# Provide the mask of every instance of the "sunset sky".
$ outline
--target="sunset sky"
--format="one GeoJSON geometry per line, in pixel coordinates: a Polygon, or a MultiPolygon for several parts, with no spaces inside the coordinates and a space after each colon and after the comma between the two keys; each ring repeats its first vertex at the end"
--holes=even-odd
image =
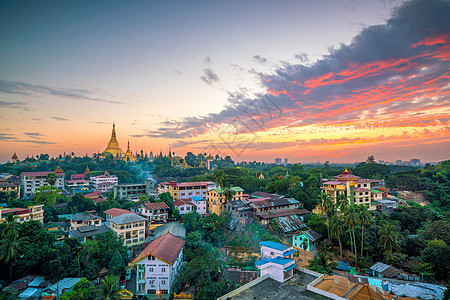
{"type": "Polygon", "coordinates": [[[108,143],[114,120],[118,139],[124,152],[129,139],[132,151],[167,152],[169,148],[182,156],[188,151],[232,156],[236,161],[249,160],[273,162],[275,157],[288,158],[289,162],[347,162],[362,161],[372,154],[376,160],[389,160],[419,158],[424,162],[450,159],[450,0],[383,1],[337,0],[318,1],[288,0],[274,1],[0,1],[0,162],[8,162],[15,150],[20,158],[41,153],[57,154],[72,151],[79,155],[103,151],[108,143]]]}

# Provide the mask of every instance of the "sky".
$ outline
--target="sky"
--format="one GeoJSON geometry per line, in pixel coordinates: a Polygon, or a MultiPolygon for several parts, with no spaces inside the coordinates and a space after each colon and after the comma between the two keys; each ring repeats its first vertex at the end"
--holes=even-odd
{"type": "Polygon", "coordinates": [[[273,162],[276,157],[287,158],[289,162],[348,162],[363,161],[372,154],[376,160],[392,161],[418,158],[425,162],[446,160],[450,157],[450,0],[390,0],[364,1],[360,0],[202,1],[170,1],[0,1],[0,161],[7,162],[15,151],[20,158],[43,153],[52,155],[74,152],[78,155],[91,154],[105,150],[115,121],[118,141],[125,152],[128,140],[133,153],[142,150],[155,153],[173,151],[180,156],[187,152],[229,155],[236,161],[260,161],[273,162]]]}

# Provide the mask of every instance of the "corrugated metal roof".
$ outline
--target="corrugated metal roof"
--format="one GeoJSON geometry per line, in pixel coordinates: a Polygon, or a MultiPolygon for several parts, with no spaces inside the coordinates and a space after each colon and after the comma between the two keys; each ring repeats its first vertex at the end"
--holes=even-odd
{"type": "Polygon", "coordinates": [[[306,228],[306,226],[303,221],[301,217],[298,215],[288,215],[290,216],[286,216],[278,217],[274,218],[278,224],[281,230],[286,233],[287,232],[297,231],[306,228]]]}
{"type": "Polygon", "coordinates": [[[370,267],[370,269],[380,273],[384,271],[385,270],[391,266],[385,264],[381,262],[377,262],[377,263],[370,267]]]}

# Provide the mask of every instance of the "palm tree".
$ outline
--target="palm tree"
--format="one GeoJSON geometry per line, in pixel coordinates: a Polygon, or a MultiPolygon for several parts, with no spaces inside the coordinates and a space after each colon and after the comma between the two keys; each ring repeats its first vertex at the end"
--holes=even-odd
{"type": "Polygon", "coordinates": [[[101,280],[101,284],[100,289],[101,299],[110,300],[117,300],[121,299],[120,295],[118,294],[119,290],[118,283],[118,279],[117,277],[112,275],[108,275],[103,279],[101,280]]]}
{"type": "Polygon", "coordinates": [[[10,271],[10,280],[12,277],[12,264],[20,257],[21,253],[20,253],[23,247],[27,242],[27,238],[23,237],[19,239],[19,233],[15,229],[11,229],[2,234],[2,238],[0,241],[0,260],[9,265],[10,271]]]}
{"type": "Polygon", "coordinates": [[[345,213],[346,209],[348,208],[349,202],[348,197],[344,194],[346,193],[339,193],[336,198],[336,201],[337,207],[340,211],[341,213],[345,213]]]}
{"type": "Polygon", "coordinates": [[[333,204],[331,201],[330,197],[326,192],[322,192],[320,196],[320,204],[319,204],[321,209],[325,214],[326,218],[328,235],[328,239],[330,237],[329,220],[330,215],[333,208],[333,204]]]}
{"type": "Polygon", "coordinates": [[[399,250],[400,248],[399,241],[398,243],[399,234],[396,230],[396,228],[390,223],[385,223],[378,233],[380,235],[380,239],[378,244],[379,248],[381,245],[385,250],[390,251],[395,250],[399,250]]]}
{"type": "Polygon", "coordinates": [[[224,185],[224,182],[225,174],[223,170],[218,170],[215,174],[214,172],[213,178],[214,180],[219,186],[221,189],[224,185]]]}
{"type": "Polygon", "coordinates": [[[335,215],[331,218],[330,223],[330,227],[331,235],[336,238],[338,239],[339,246],[340,250],[340,258],[342,258],[342,246],[341,235],[343,234],[344,230],[343,226],[343,222],[342,218],[337,215],[335,215]]]}
{"type": "Polygon", "coordinates": [[[57,178],[55,173],[49,173],[48,175],[47,173],[46,180],[52,188],[53,188],[56,182],[57,178]]]}
{"type": "Polygon", "coordinates": [[[21,225],[14,219],[16,219],[14,214],[10,213],[6,215],[5,222],[6,225],[3,230],[3,233],[6,233],[11,230],[19,230],[19,229],[21,225]]]}
{"type": "Polygon", "coordinates": [[[330,262],[330,258],[328,252],[318,252],[313,258],[313,259],[308,261],[309,263],[309,269],[319,272],[324,273],[330,274],[335,266],[336,266],[336,263],[332,262],[330,262]]]}
{"type": "Polygon", "coordinates": [[[352,247],[352,252],[357,256],[356,244],[355,231],[355,226],[359,223],[359,219],[357,211],[355,207],[355,205],[349,205],[346,212],[345,223],[349,228],[350,236],[352,247]]]}
{"type": "Polygon", "coordinates": [[[231,201],[233,198],[235,194],[235,192],[232,188],[231,186],[228,186],[222,189],[222,193],[226,201],[227,202],[231,201]]]}
{"type": "Polygon", "coordinates": [[[371,214],[368,210],[366,206],[364,204],[360,204],[362,205],[359,205],[359,216],[361,227],[361,257],[363,256],[364,236],[364,226],[368,225],[372,218],[371,214]]]}

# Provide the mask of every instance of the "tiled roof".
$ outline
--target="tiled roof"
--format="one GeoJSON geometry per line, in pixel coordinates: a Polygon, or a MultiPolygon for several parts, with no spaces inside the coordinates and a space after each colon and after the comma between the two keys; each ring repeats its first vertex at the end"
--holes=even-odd
{"type": "Polygon", "coordinates": [[[169,209],[169,207],[165,202],[161,202],[153,203],[147,201],[143,203],[143,205],[147,210],[164,209],[169,209]]]}
{"type": "Polygon", "coordinates": [[[134,264],[151,255],[171,265],[175,262],[177,258],[185,243],[185,241],[169,233],[168,233],[151,242],[139,255],[131,264],[134,264]]]}
{"type": "Polygon", "coordinates": [[[321,237],[322,239],[322,235],[311,229],[309,230],[301,233],[304,234],[313,242],[314,242],[320,239],[321,237]]]}
{"type": "Polygon", "coordinates": [[[104,213],[110,215],[114,217],[125,214],[134,213],[130,211],[125,209],[115,208],[111,208],[111,209],[104,211],[104,213]]]}
{"type": "Polygon", "coordinates": [[[276,212],[274,212],[262,214],[259,215],[260,218],[267,219],[281,217],[293,215],[301,215],[306,214],[311,212],[305,209],[286,209],[284,210],[280,210],[276,212]]]}
{"type": "Polygon", "coordinates": [[[120,225],[121,224],[125,224],[137,222],[142,222],[146,220],[146,218],[140,216],[134,213],[130,212],[130,213],[119,215],[115,217],[110,219],[109,221],[112,223],[120,225]]]}
{"type": "Polygon", "coordinates": [[[22,175],[27,176],[46,176],[50,173],[53,173],[57,175],[58,176],[62,176],[65,174],[62,172],[57,172],[49,171],[47,172],[22,172],[22,175]]]}
{"type": "Polygon", "coordinates": [[[174,201],[174,205],[176,206],[187,205],[197,206],[196,204],[190,201],[190,199],[178,199],[174,201]]]}
{"type": "Polygon", "coordinates": [[[193,186],[206,186],[212,184],[214,184],[214,182],[210,181],[204,181],[202,182],[186,182],[178,183],[177,185],[178,187],[193,186]]]}

